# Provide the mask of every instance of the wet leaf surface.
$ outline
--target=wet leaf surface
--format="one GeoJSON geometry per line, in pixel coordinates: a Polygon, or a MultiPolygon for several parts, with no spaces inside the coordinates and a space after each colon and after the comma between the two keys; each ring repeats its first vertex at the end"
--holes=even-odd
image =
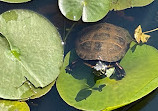
{"type": "Polygon", "coordinates": [[[127,8],[136,7],[145,6],[153,2],[154,0],[121,0],[79,0],[58,0],[59,7],[62,14],[67,18],[71,20],[78,21],[81,17],[82,15],[82,20],[85,22],[95,22],[102,19],[109,11],[110,10],[122,10],[127,8]]]}
{"type": "Polygon", "coordinates": [[[67,17],[67,18],[71,20],[78,21],[81,17],[82,15],[82,20],[85,22],[94,22],[100,20],[102,18],[108,13],[109,9],[109,0],[79,0],[81,1],[75,0],[58,0],[59,6],[60,9],[63,15],[67,17]]]}
{"type": "Polygon", "coordinates": [[[46,19],[42,16],[32,11],[26,10],[10,10],[0,15],[0,31],[3,36],[4,37],[0,37],[0,50],[1,48],[0,57],[0,77],[1,75],[0,82],[1,80],[0,87],[0,97],[7,99],[19,99],[28,98],[34,95],[37,92],[32,90],[32,87],[37,88],[42,88],[48,85],[56,79],[60,72],[60,68],[62,64],[63,54],[63,48],[61,43],[61,39],[59,34],[55,27],[46,19]]]}
{"type": "Polygon", "coordinates": [[[155,0],[131,0],[133,1],[129,0],[112,0],[111,9],[112,11],[112,9],[117,10],[122,10],[128,8],[134,7],[138,7],[145,6],[153,2],[155,0]]]}
{"type": "Polygon", "coordinates": [[[146,95],[152,91],[157,88],[158,84],[158,51],[154,48],[148,45],[138,45],[134,43],[132,43],[130,48],[125,56],[122,60],[120,64],[124,69],[126,73],[126,76],[121,80],[117,80],[105,77],[106,78],[95,78],[93,74],[91,72],[93,71],[88,67],[83,64],[84,63],[79,63],[73,68],[71,72],[66,73],[65,68],[70,64],[69,59],[73,61],[71,56],[76,56],[74,52],[74,51],[69,52],[65,58],[64,65],[62,69],[62,71],[57,81],[57,89],[60,95],[66,103],[78,109],[85,110],[92,110],[94,111],[101,110],[105,109],[105,111],[115,109],[130,103],[139,99],[146,95]],[[80,100],[81,101],[76,101],[75,97],[78,97],[78,99],[80,95],[80,100]],[[99,86],[102,90],[99,91],[95,89],[99,88],[99,86]],[[85,97],[83,97],[83,93],[87,93],[85,97]]]}

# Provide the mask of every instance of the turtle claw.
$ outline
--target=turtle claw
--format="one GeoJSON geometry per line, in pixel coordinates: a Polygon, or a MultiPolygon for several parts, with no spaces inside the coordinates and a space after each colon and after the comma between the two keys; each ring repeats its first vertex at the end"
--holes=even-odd
{"type": "Polygon", "coordinates": [[[117,79],[120,80],[124,78],[125,77],[125,73],[118,73],[116,76],[117,79]]]}
{"type": "Polygon", "coordinates": [[[120,80],[125,77],[126,73],[124,69],[116,62],[115,64],[116,72],[116,79],[119,80],[120,80]]]}

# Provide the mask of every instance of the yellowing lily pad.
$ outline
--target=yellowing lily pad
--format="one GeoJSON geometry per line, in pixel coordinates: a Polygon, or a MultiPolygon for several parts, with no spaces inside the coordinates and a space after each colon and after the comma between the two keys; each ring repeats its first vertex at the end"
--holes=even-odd
{"type": "Polygon", "coordinates": [[[144,33],[148,33],[153,32],[158,30],[158,28],[153,29],[148,31],[142,32],[142,29],[140,24],[135,30],[134,37],[137,42],[138,43],[142,42],[143,43],[147,42],[150,37],[150,35],[144,33]]]}
{"type": "Polygon", "coordinates": [[[0,100],[0,111],[30,111],[29,107],[28,107],[27,103],[18,101],[14,101],[4,100],[0,100]]]}
{"type": "Polygon", "coordinates": [[[135,29],[135,31],[134,36],[136,41],[139,43],[142,42],[143,43],[147,42],[147,41],[150,37],[150,35],[144,34],[142,31],[142,29],[140,25],[135,29]]]}

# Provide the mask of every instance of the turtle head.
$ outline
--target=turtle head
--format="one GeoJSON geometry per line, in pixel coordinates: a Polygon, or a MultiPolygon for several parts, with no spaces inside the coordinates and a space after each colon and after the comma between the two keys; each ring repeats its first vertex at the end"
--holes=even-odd
{"type": "Polygon", "coordinates": [[[104,62],[100,61],[99,60],[93,68],[95,70],[94,74],[98,76],[105,75],[106,75],[106,71],[108,67],[104,62]]]}

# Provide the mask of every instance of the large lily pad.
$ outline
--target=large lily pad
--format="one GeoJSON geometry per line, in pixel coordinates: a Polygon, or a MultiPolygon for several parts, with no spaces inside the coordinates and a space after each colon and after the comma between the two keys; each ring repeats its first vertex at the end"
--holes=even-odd
{"type": "Polygon", "coordinates": [[[29,107],[28,107],[27,103],[23,102],[15,101],[4,100],[0,100],[0,111],[30,111],[29,107]]]}
{"type": "Polygon", "coordinates": [[[129,108],[128,107],[128,111],[141,111],[142,110],[143,111],[143,109],[148,110],[153,110],[153,111],[157,109],[157,106],[154,104],[152,103],[156,103],[156,101],[155,99],[155,102],[153,102],[155,98],[156,99],[158,94],[158,89],[157,89],[155,90],[151,93],[143,98],[137,101],[135,102],[137,103],[133,103],[133,106],[129,108]]]}
{"type": "Polygon", "coordinates": [[[31,89],[31,85],[27,84],[24,84],[26,81],[33,85],[36,88],[40,87],[44,87],[48,85],[55,80],[60,72],[60,68],[62,64],[63,52],[63,48],[61,43],[61,39],[59,34],[55,27],[44,17],[32,11],[26,10],[10,10],[0,15],[0,31],[4,38],[0,37],[0,74],[1,78],[0,79],[0,97],[7,99],[18,99],[27,98],[35,94],[31,89]]]}
{"type": "Polygon", "coordinates": [[[22,3],[27,2],[32,0],[0,0],[1,1],[11,3],[22,3]]]}
{"type": "Polygon", "coordinates": [[[69,52],[65,58],[64,65],[60,74],[57,81],[57,89],[60,95],[66,103],[79,109],[86,110],[92,110],[94,111],[101,110],[105,109],[105,111],[115,109],[119,107],[123,106],[137,100],[137,99],[141,98],[149,93],[155,89],[158,85],[158,51],[154,48],[150,46],[146,45],[135,45],[130,48],[125,56],[121,61],[121,65],[124,69],[126,73],[126,77],[121,80],[118,80],[110,78],[105,77],[105,78],[98,79],[96,80],[91,72],[91,69],[83,64],[84,63],[79,63],[70,71],[66,72],[65,69],[67,65],[68,65],[75,54],[71,51],[71,55],[69,52]]]}
{"type": "Polygon", "coordinates": [[[71,20],[78,21],[81,17],[82,15],[82,20],[85,22],[95,22],[103,18],[109,11],[110,10],[121,10],[132,7],[138,7],[147,5],[154,1],[155,0],[58,0],[59,8],[62,14],[66,17],[71,20]]]}

